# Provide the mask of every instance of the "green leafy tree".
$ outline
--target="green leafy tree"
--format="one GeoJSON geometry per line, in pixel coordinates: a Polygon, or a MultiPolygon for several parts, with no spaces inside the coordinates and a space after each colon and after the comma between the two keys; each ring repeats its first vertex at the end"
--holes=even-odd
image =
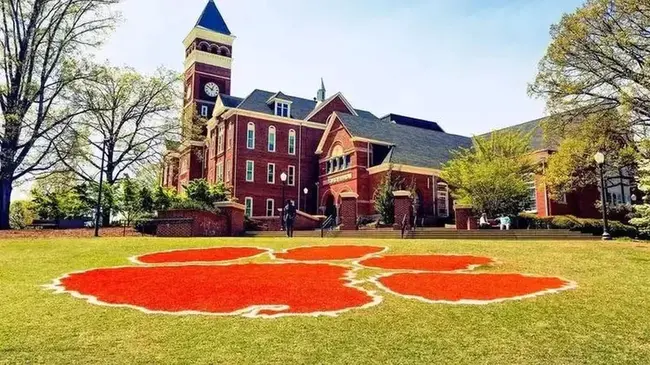
{"type": "Polygon", "coordinates": [[[73,130],[72,125],[75,118],[88,112],[84,106],[68,102],[73,86],[83,80],[93,77],[92,71],[85,66],[84,55],[88,49],[99,45],[103,37],[115,25],[115,16],[111,6],[119,0],[1,0],[0,5],[0,40],[0,109],[2,113],[2,123],[0,127],[0,229],[10,229],[10,198],[15,181],[58,168],[61,158],[67,158],[71,152],[61,149],[55,154],[55,148],[69,138],[73,130]]]}
{"type": "Polygon", "coordinates": [[[128,225],[130,225],[132,221],[141,211],[142,207],[142,203],[138,194],[138,188],[135,182],[127,175],[125,179],[121,182],[121,190],[120,203],[121,211],[124,215],[126,219],[128,225]]]}
{"type": "Polygon", "coordinates": [[[219,182],[213,185],[209,184],[205,179],[198,179],[190,182],[185,188],[185,195],[188,200],[202,204],[208,209],[213,209],[215,203],[226,201],[230,195],[230,191],[223,182],[219,182]]]}
{"type": "Polygon", "coordinates": [[[158,211],[162,211],[170,209],[174,203],[180,199],[177,194],[175,190],[161,187],[163,186],[158,186],[155,191],[153,195],[154,206],[154,210],[158,211]]]}
{"type": "MultiPolygon", "coordinates": [[[[57,143],[57,150],[61,149],[61,161],[72,171],[76,172],[80,178],[88,182],[98,181],[99,172],[102,166],[102,155],[104,155],[103,174],[105,183],[113,193],[119,189],[119,182],[126,176],[146,175],[146,171],[161,160],[166,139],[178,137],[181,94],[181,84],[179,75],[172,71],[160,68],[154,75],[143,75],[130,68],[121,68],[104,65],[93,65],[92,69],[96,77],[76,84],[70,102],[92,111],[77,118],[74,138],[70,138],[66,143],[57,143]],[[75,152],[74,157],[64,158],[63,153],[71,150],[75,152]]],[[[108,204],[103,215],[104,225],[109,224],[113,205],[108,204]]]]}
{"type": "Polygon", "coordinates": [[[443,166],[442,177],[449,185],[453,196],[460,204],[470,204],[477,212],[486,213],[490,216],[496,216],[500,214],[515,215],[524,210],[529,203],[529,184],[536,167],[531,158],[531,151],[530,146],[531,136],[517,131],[493,132],[489,137],[474,137],[472,148],[462,149],[455,153],[453,158],[443,166]]]}
{"type": "MultiPolygon", "coordinates": [[[[539,70],[535,81],[529,87],[529,94],[545,99],[550,113],[554,115],[545,129],[570,140],[559,145],[560,151],[549,163],[549,182],[554,194],[560,194],[587,185],[593,185],[597,177],[594,170],[593,153],[597,150],[604,150],[608,157],[607,175],[609,187],[620,175],[635,176],[639,149],[638,141],[645,139],[650,121],[650,80],[647,76],[650,59],[650,38],[647,33],[650,26],[650,8],[645,0],[587,0],[584,5],[569,14],[564,15],[558,24],[551,26],[552,41],[539,65],[539,70]]],[[[626,180],[623,184],[634,185],[633,181],[626,180]]]]}
{"type": "Polygon", "coordinates": [[[12,202],[11,207],[11,229],[23,229],[30,225],[36,217],[36,214],[34,210],[34,204],[30,201],[23,200],[12,202]]]}
{"type": "Polygon", "coordinates": [[[379,185],[375,191],[373,197],[375,209],[380,216],[383,223],[389,225],[394,224],[394,197],[393,192],[398,189],[402,182],[403,181],[394,174],[392,164],[386,173],[383,177],[379,185]]]}
{"type": "Polygon", "coordinates": [[[151,191],[147,186],[143,186],[139,192],[140,202],[140,210],[145,214],[150,214],[154,212],[155,208],[155,203],[153,195],[151,191]]]}

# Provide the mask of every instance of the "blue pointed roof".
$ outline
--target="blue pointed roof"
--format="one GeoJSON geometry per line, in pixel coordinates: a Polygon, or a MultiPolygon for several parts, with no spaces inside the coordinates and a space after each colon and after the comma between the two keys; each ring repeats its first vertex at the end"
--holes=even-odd
{"type": "Polygon", "coordinates": [[[214,0],[209,0],[209,1],[202,13],[196,25],[215,32],[227,35],[231,35],[231,33],[215,3],[214,0]]]}

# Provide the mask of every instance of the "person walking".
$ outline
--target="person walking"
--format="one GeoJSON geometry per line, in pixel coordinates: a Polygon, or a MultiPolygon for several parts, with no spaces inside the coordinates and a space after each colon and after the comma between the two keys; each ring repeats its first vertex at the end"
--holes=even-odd
{"type": "Polygon", "coordinates": [[[294,231],[294,224],[296,217],[296,208],[292,200],[287,200],[286,204],[284,209],[285,213],[284,217],[286,233],[289,238],[293,237],[294,231]]]}

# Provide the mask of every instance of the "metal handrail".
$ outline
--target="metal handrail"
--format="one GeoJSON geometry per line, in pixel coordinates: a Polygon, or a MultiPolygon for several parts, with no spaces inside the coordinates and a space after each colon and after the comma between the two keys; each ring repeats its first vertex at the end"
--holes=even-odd
{"type": "Polygon", "coordinates": [[[330,226],[333,222],[334,221],[334,217],[335,216],[331,215],[322,223],[321,228],[321,238],[325,237],[324,236],[324,230],[330,226]]]}
{"type": "Polygon", "coordinates": [[[405,214],[402,221],[401,226],[401,236],[402,240],[404,238],[407,224],[407,214],[405,214]]]}

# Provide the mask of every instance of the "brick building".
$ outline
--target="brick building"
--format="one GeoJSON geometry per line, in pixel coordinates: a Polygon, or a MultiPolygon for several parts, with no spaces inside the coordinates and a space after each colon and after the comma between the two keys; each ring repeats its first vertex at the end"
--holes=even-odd
{"type": "MultiPolygon", "coordinates": [[[[437,123],[395,114],[379,117],[368,111],[357,109],[341,92],[328,96],[323,81],[314,98],[297,97],[278,91],[255,90],[244,98],[231,95],[231,74],[234,38],[214,2],[210,0],[195,26],[185,40],[185,115],[193,115],[190,125],[203,117],[209,122],[196,133],[186,133],[182,144],[168,152],[165,159],[162,185],[180,190],[192,179],[206,178],[210,183],[222,180],[231,187],[235,198],[246,207],[246,214],[253,217],[278,217],[283,198],[294,200],[300,210],[312,214],[337,215],[342,197],[356,196],[358,215],[374,214],[373,193],[390,167],[408,187],[415,186],[418,216],[440,221],[453,218],[453,206],[447,185],[439,178],[441,165],[449,159],[453,150],[471,145],[471,138],[446,133],[437,123]],[[282,172],[288,177],[286,183],[280,182],[282,172]]],[[[540,176],[531,180],[532,210],[540,215],[573,214],[581,216],[598,215],[593,206],[598,197],[598,189],[568,196],[561,202],[551,201],[540,176]]],[[[544,146],[536,133],[534,148],[541,164],[553,150],[552,146],[544,146]]],[[[513,127],[541,131],[538,120],[513,127]]]]}

